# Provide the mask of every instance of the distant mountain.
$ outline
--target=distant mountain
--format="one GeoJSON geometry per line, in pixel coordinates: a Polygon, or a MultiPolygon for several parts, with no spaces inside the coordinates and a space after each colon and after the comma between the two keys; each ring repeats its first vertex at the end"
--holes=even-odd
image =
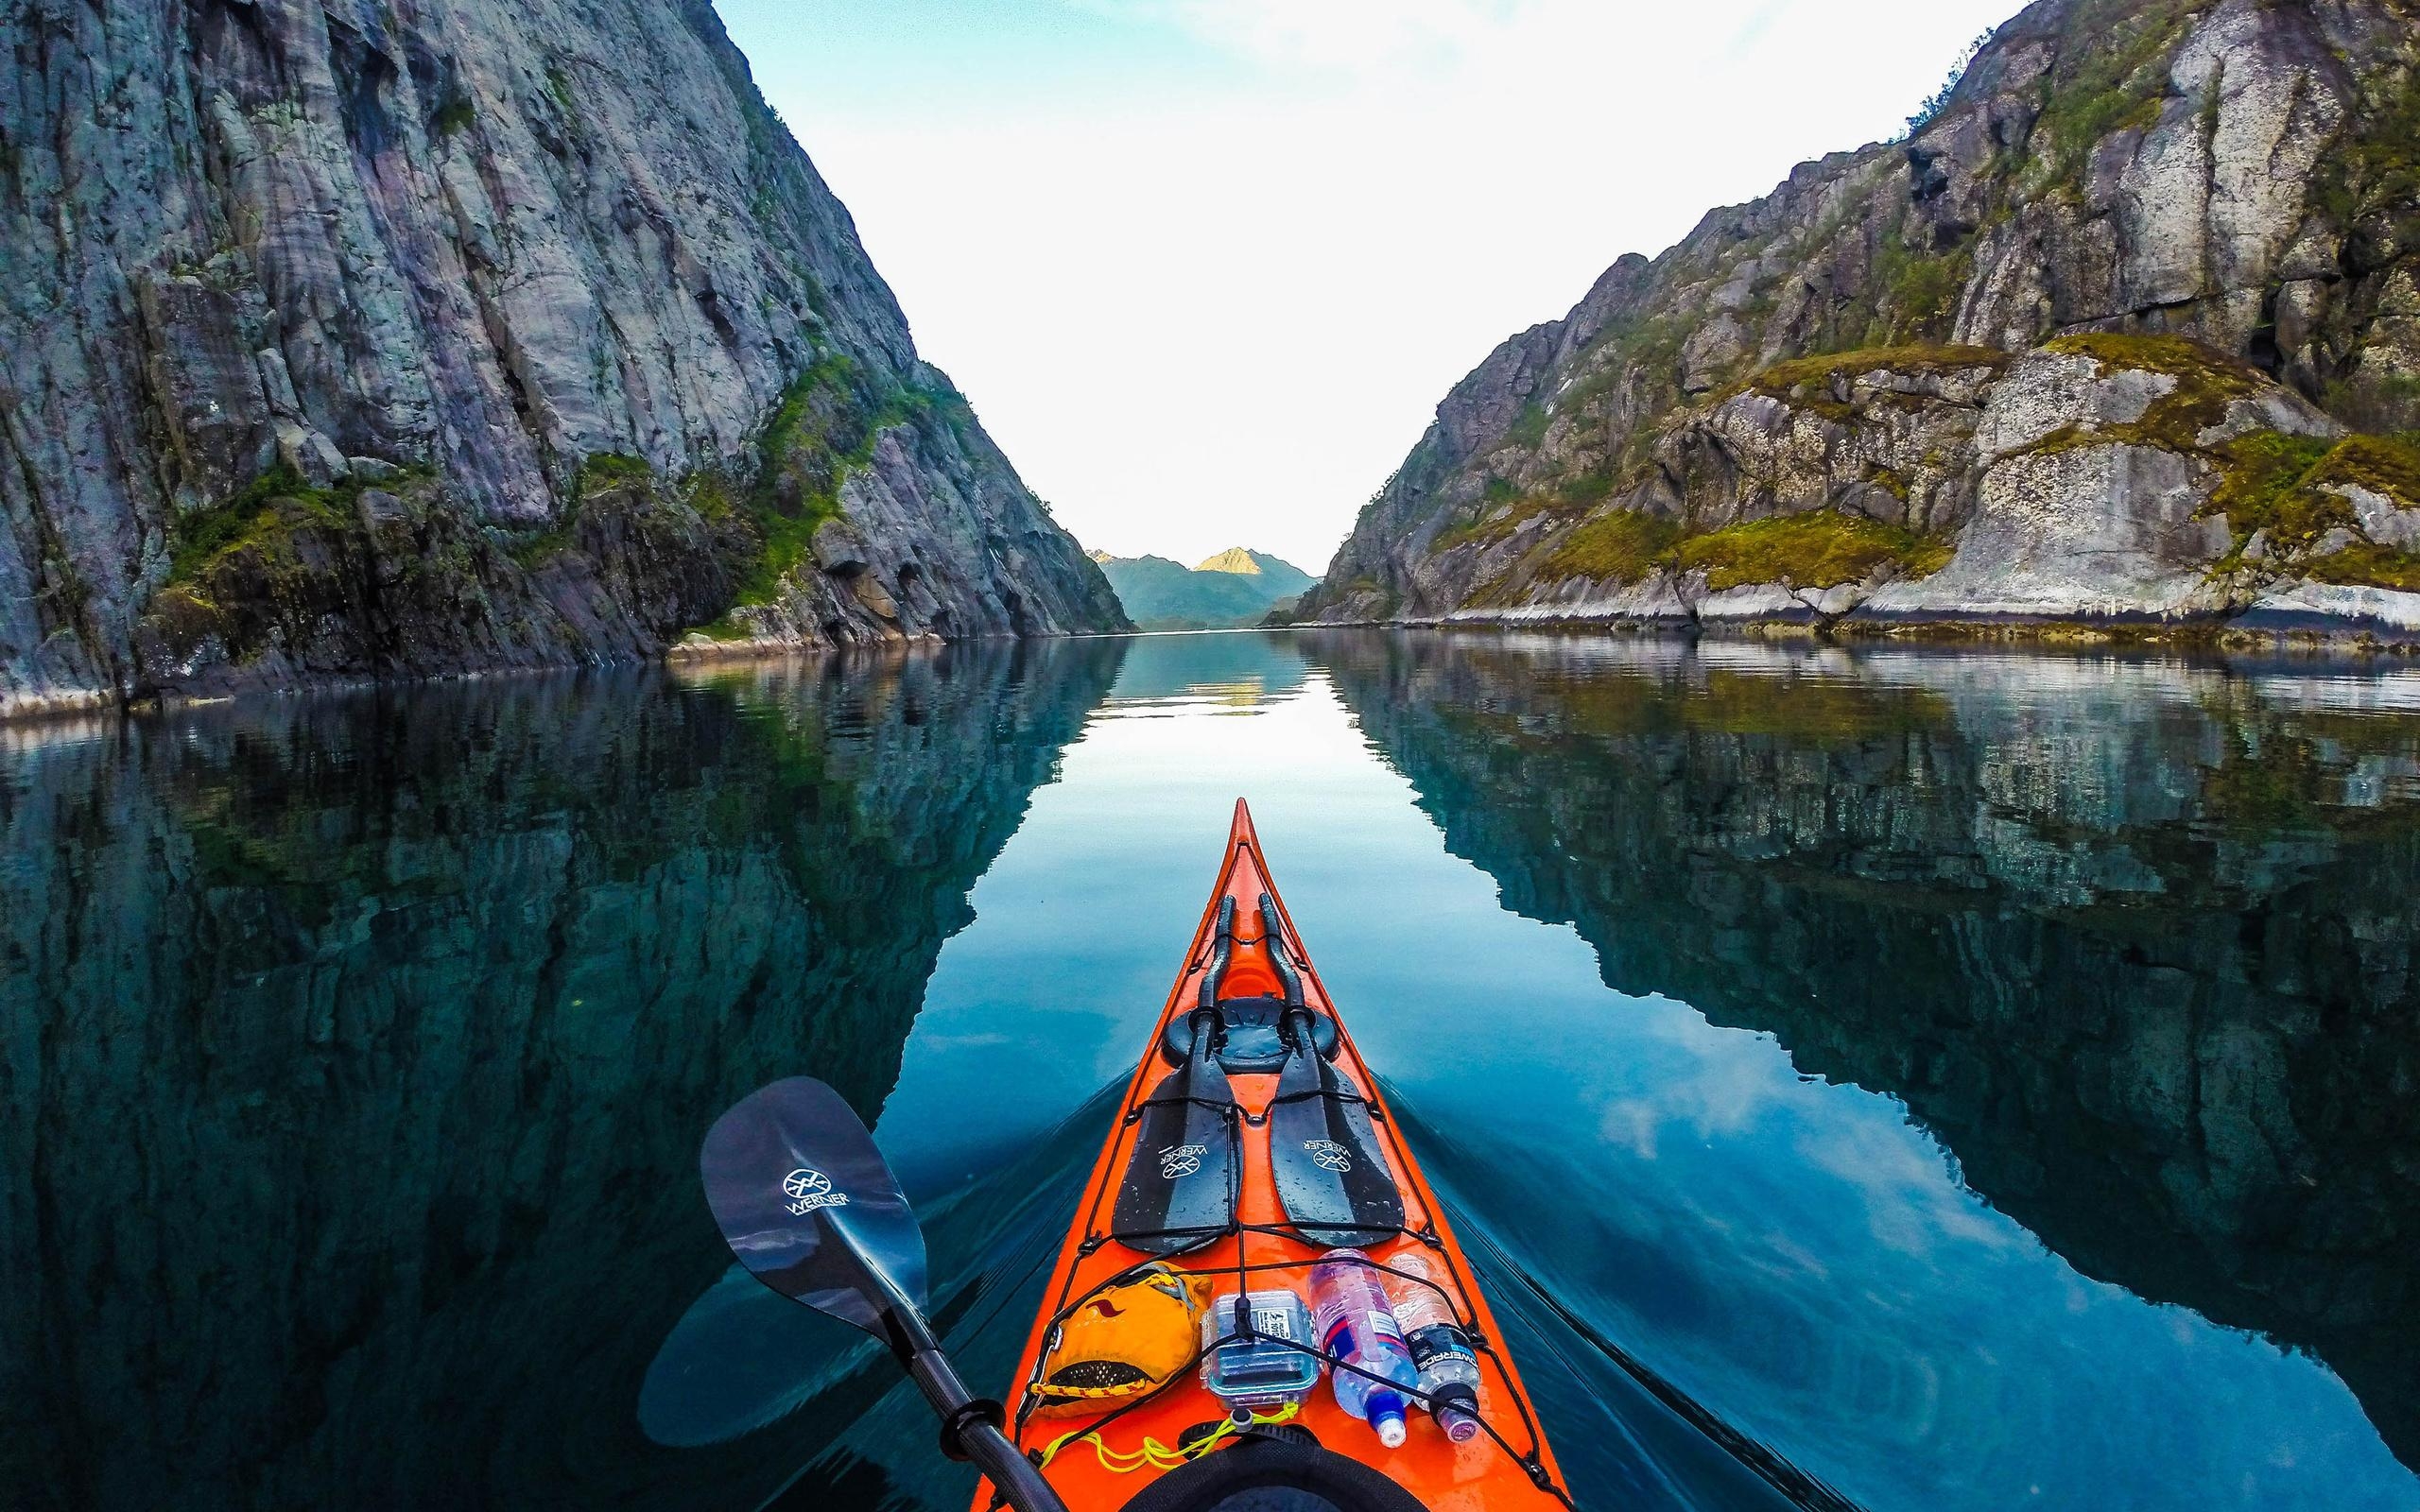
{"type": "Polygon", "coordinates": [[[1318,579],[1280,558],[1241,547],[1232,547],[1198,563],[1194,570],[1199,573],[1214,573],[1260,576],[1270,589],[1283,594],[1297,594],[1318,579]]]}
{"type": "Polygon", "coordinates": [[[1290,601],[1317,579],[1276,557],[1237,547],[1217,554],[1192,570],[1162,557],[1119,558],[1097,551],[1090,554],[1106,575],[1131,619],[1144,629],[1224,628],[1256,625],[1270,610],[1290,601]]]}

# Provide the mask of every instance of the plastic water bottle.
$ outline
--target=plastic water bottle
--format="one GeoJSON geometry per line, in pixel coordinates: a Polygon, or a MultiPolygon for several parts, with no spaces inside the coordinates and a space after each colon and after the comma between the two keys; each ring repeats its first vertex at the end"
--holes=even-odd
{"type": "Polygon", "coordinates": [[[1405,1399],[1395,1387],[1414,1387],[1418,1376],[1376,1272],[1358,1249],[1341,1248],[1329,1251],[1312,1270],[1310,1286],[1316,1331],[1323,1352],[1341,1364],[1330,1368],[1331,1382],[1339,1405],[1355,1418],[1367,1421],[1386,1448],[1398,1447],[1406,1439],[1405,1399]]]}
{"type": "Polygon", "coordinates": [[[1400,1274],[1384,1277],[1397,1323],[1404,1333],[1407,1349],[1416,1368],[1418,1389],[1428,1397],[1435,1418],[1451,1442],[1463,1443],[1478,1435],[1478,1395],[1480,1374],[1478,1357],[1443,1293],[1436,1288],[1437,1274],[1423,1256],[1411,1252],[1389,1261],[1390,1269],[1400,1274]]]}

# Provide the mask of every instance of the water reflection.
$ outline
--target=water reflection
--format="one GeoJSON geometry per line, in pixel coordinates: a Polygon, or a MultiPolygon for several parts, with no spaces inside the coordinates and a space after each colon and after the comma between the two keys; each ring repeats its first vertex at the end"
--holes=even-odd
{"type": "Polygon", "coordinates": [[[1234,796],[1251,796],[1288,903],[1466,1237],[1582,1504],[1750,1509],[1839,1494],[1877,1512],[2007,1506],[2414,1508],[2413,1403],[2414,1027],[2408,900],[2420,865],[2420,677],[2385,670],[1371,634],[1190,636],[844,662],[269,702],[139,721],[0,729],[0,1505],[482,1504],[956,1511],[972,1480],[936,1458],[924,1408],[850,1338],[729,1273],[694,1183],[695,1141],[724,1102],[774,1074],[821,1074],[859,1103],[926,1219],[941,1322],[977,1382],[1010,1369],[1103,1121],[1194,924],[1234,796]]]}
{"type": "Polygon", "coordinates": [[[9,1301],[0,1312],[0,1502],[21,1506],[754,1504],[835,1429],[799,1419],[773,1444],[672,1455],[631,1432],[630,1408],[659,1339],[725,1263],[693,1178],[698,1133],[725,1102],[777,1074],[823,1074],[870,1112],[881,1104],[942,939],[971,917],[965,898],[1116,668],[1122,646],[1102,644],[717,673],[686,687],[639,674],[258,703],[127,723],[21,729],[0,774],[0,1258],[9,1301]]]}
{"type": "MultiPolygon", "coordinates": [[[[1488,870],[1511,909],[1579,929],[1616,990],[1682,1000],[1713,1022],[1770,1032],[1801,1072],[1900,1098],[1972,1188],[2085,1275],[2313,1352],[2351,1386],[2377,1430],[2407,1464],[2420,1464],[2420,998],[2410,899],[2420,877],[2420,722],[2365,713],[2405,704],[2413,679],[2056,658],[1828,653],[1598,641],[1328,637],[1313,653],[1459,853],[1488,870]]],[[[1624,1312],[1694,1380],[1788,1443],[1822,1437],[1824,1418],[1877,1452],[2028,1433],[2092,1435],[2091,1418],[1953,1378],[2019,1366],[2005,1350],[2019,1302],[1979,1252],[2010,1240],[1946,1194],[1919,1146],[1807,1121],[1814,1101],[1773,1089],[1751,1043],[1709,1041],[1681,1022],[1650,1032],[1667,1047],[1601,1104],[1600,1139],[1613,1160],[1689,1160],[1674,1139],[1765,1125],[1835,1177],[1824,1196],[1860,1204],[1878,1242],[1849,1283],[1807,1240],[1841,1224],[1778,1179],[1753,1231],[1686,1194],[1594,1231],[1624,1312]],[[1927,1421],[1983,1401],[1996,1421],[1927,1421]]],[[[2178,1350],[2069,1352],[2062,1389],[2121,1398],[2145,1386],[2111,1367],[2191,1372],[2192,1391],[2244,1411],[2238,1424],[2166,1423],[2220,1465],[2257,1443],[2283,1476],[2348,1451],[2299,1413],[2280,1416],[2219,1347],[2181,1327],[2178,1350]]]]}

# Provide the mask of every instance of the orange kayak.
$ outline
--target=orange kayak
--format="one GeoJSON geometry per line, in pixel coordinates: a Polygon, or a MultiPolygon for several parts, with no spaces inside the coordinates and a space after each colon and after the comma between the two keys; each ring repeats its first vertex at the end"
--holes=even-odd
{"type": "MultiPolygon", "coordinates": [[[[1458,1512],[1560,1512],[1572,1504],[1533,1408],[1468,1263],[1277,898],[1247,807],[1239,801],[1211,901],[1093,1171],[1008,1396],[1010,1435],[1074,1512],[1130,1507],[1163,1512],[1250,1504],[1458,1512]],[[1205,1385],[1202,1367],[1214,1345],[1230,1340],[1216,1297],[1291,1292],[1310,1305],[1322,1294],[1312,1269],[1332,1251],[1396,1295],[1425,1296],[1448,1310],[1477,1368],[1476,1399],[1458,1442],[1436,1411],[1448,1393],[1391,1384],[1371,1370],[1336,1363],[1351,1346],[1315,1329],[1299,1349],[1319,1374],[1299,1401],[1237,1408],[1205,1385]],[[1063,1364],[1080,1325],[1114,1329],[1126,1301],[1170,1305],[1130,1287],[1157,1278],[1161,1293],[1192,1292],[1201,1344],[1133,1383],[1132,1366],[1087,1377],[1063,1364]],[[1213,1216],[1189,1209],[1167,1225],[1132,1217],[1161,1181],[1200,1180],[1206,1161],[1218,1199],[1213,1216]],[[1342,1404],[1340,1387],[1402,1391],[1406,1422],[1382,1443],[1374,1397],[1359,1416],[1342,1404]],[[1348,1224],[1303,1188],[1340,1165],[1353,1168],[1355,1218],[1348,1224]],[[1280,1041],[1314,1045],[1328,1070],[1308,1069],[1314,1052],[1297,1050],[1282,1074],[1266,1064],[1280,1041]],[[1338,1142],[1300,1138],[1314,1104],[1337,1122],[1338,1142]],[[1124,1376],[1128,1383],[1088,1401],[1063,1382],[1124,1376]],[[1179,1117],[1209,1135],[1167,1136],[1179,1117]]],[[[989,1482],[977,1486],[974,1512],[996,1505],[989,1482]]]]}

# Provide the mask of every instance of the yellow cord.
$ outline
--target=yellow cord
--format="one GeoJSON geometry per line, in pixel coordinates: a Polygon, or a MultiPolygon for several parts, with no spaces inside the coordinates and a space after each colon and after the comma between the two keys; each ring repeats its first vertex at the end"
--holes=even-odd
{"type": "MultiPolygon", "coordinates": [[[[1102,1467],[1113,1474],[1125,1474],[1147,1469],[1164,1471],[1174,1469],[1209,1452],[1240,1431],[1241,1427],[1232,1416],[1185,1450],[1172,1450],[1147,1436],[1138,1451],[1125,1452],[1110,1448],[1096,1430],[1076,1430],[1061,1436],[1044,1450],[1038,1468],[1047,1468],[1061,1450],[1075,1441],[1090,1444],[1102,1467]]],[[[1290,1420],[1299,1412],[1299,1403],[1288,1403],[1279,1412],[1266,1415],[1254,1413],[1250,1420],[1253,1426],[1273,1425],[1290,1420]]]]}

